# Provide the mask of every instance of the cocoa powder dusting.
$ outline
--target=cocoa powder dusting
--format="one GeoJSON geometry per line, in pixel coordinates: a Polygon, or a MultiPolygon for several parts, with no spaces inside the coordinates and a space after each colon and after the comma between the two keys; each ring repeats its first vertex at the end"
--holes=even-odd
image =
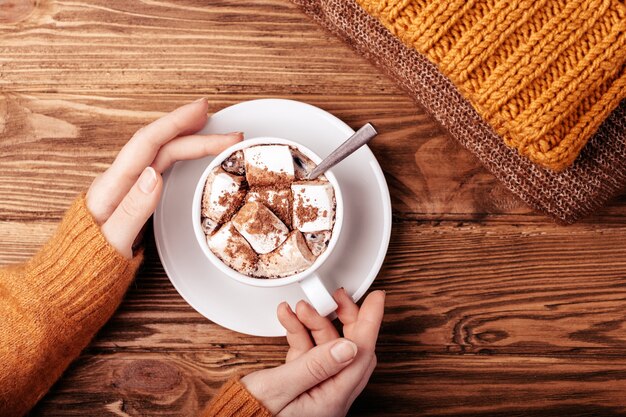
{"type": "Polygon", "coordinates": [[[235,194],[230,195],[230,198],[227,196],[221,196],[218,201],[220,205],[223,205],[222,201],[224,197],[226,197],[227,201],[230,200],[230,202],[227,207],[230,207],[226,211],[223,216],[227,221],[237,212],[242,205],[244,201],[246,193],[245,189],[241,190],[235,194]]]}
{"type": "Polygon", "coordinates": [[[279,189],[276,187],[252,187],[246,197],[247,202],[253,201],[262,203],[268,208],[291,230],[291,217],[292,197],[290,188],[279,189]]]}
{"type": "Polygon", "coordinates": [[[218,199],[217,202],[220,206],[225,206],[229,201],[229,195],[226,191],[222,191],[222,193],[218,199]]]}
{"type": "Polygon", "coordinates": [[[237,232],[235,228],[231,226],[231,235],[228,239],[224,252],[229,258],[234,259],[240,258],[242,261],[243,270],[256,268],[258,257],[256,253],[242,236],[237,232]]]}
{"type": "Polygon", "coordinates": [[[267,235],[273,233],[275,230],[276,216],[268,209],[260,203],[254,203],[260,206],[256,212],[256,216],[252,221],[247,228],[248,233],[253,234],[258,234],[267,235]]]}
{"type": "Polygon", "coordinates": [[[319,208],[306,204],[307,198],[306,202],[301,196],[298,196],[296,202],[294,202],[296,208],[295,209],[296,214],[301,224],[315,221],[319,216],[319,208]]]}
{"type": "Polygon", "coordinates": [[[246,204],[233,216],[233,221],[238,224],[241,225],[249,221],[252,217],[254,213],[254,204],[252,203],[248,203],[250,204],[246,204]]]}
{"type": "MultiPolygon", "coordinates": [[[[294,196],[291,187],[296,179],[283,171],[279,173],[271,172],[265,167],[261,168],[245,164],[245,174],[248,181],[242,181],[242,188],[239,192],[232,194],[224,192],[218,199],[218,205],[229,208],[222,218],[221,225],[229,221],[240,225],[245,224],[247,233],[269,236],[275,232],[275,225],[277,220],[283,222],[291,234],[295,229],[292,224],[292,216],[297,216],[301,223],[315,222],[320,215],[326,217],[330,214],[327,209],[322,212],[316,207],[311,204],[311,199],[305,195],[294,196]]],[[[250,276],[261,278],[277,278],[283,275],[269,277],[260,275],[265,266],[277,266],[267,256],[257,254],[245,238],[239,233],[232,223],[232,232],[226,243],[226,247],[222,256],[215,254],[232,268],[250,276]]],[[[278,246],[281,241],[281,236],[277,235],[272,237],[278,247],[271,253],[277,253],[283,245],[278,246]]],[[[310,254],[309,246],[301,235],[299,246],[303,245],[310,254]]],[[[209,186],[208,180],[204,191],[206,196],[209,186]]],[[[306,189],[303,187],[299,189],[303,195],[306,189]]],[[[201,209],[205,209],[204,195],[201,209]]],[[[313,260],[317,257],[311,253],[313,260]]]]}
{"type": "Polygon", "coordinates": [[[294,178],[284,173],[282,174],[270,171],[267,167],[259,168],[255,166],[247,166],[247,175],[250,181],[249,182],[257,186],[270,186],[278,188],[284,188],[289,187],[294,178]]]}

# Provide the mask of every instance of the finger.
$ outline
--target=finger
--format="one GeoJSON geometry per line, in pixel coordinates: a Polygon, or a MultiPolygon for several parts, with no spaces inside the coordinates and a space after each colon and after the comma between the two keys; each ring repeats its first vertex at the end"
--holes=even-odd
{"type": "Polygon", "coordinates": [[[352,392],[363,380],[372,359],[375,355],[375,347],[384,312],[385,293],[382,291],[374,291],[368,295],[362,305],[358,314],[358,318],[349,337],[358,345],[359,353],[351,366],[336,376],[338,391],[338,395],[342,395],[346,397],[350,396],[352,392]]]}
{"type": "Polygon", "coordinates": [[[355,400],[361,393],[367,385],[371,376],[377,365],[377,361],[376,356],[373,356],[369,363],[369,364],[361,378],[358,384],[351,394],[346,404],[346,413],[351,408],[352,404],[355,400]]]}
{"type": "Polygon", "coordinates": [[[160,174],[177,161],[201,158],[210,155],[214,155],[219,153],[230,146],[242,140],[244,135],[240,132],[236,132],[224,135],[192,135],[179,137],[170,141],[161,147],[151,165],[160,174]]]}
{"type": "Polygon", "coordinates": [[[99,181],[94,181],[87,194],[87,204],[92,214],[99,223],[105,222],[128,192],[144,169],[152,163],[159,150],[165,143],[178,136],[194,132],[202,128],[206,124],[208,104],[205,98],[195,102],[182,106],[138,131],[122,149],[109,169],[100,176],[99,181]]]}
{"type": "Polygon", "coordinates": [[[346,339],[340,339],[315,347],[297,359],[278,367],[246,375],[241,381],[251,394],[259,399],[274,416],[296,398],[313,387],[325,381],[338,373],[352,362],[357,352],[357,345],[346,339]]]}
{"type": "Polygon", "coordinates": [[[359,347],[361,349],[366,349],[373,352],[374,351],[384,313],[385,292],[381,291],[374,291],[368,295],[361,306],[351,337],[359,347]]]}
{"type": "Polygon", "coordinates": [[[352,299],[348,294],[344,288],[340,288],[333,293],[333,297],[337,303],[338,307],[336,311],[339,319],[345,327],[346,326],[355,323],[358,317],[359,309],[352,299]]]}
{"type": "Polygon", "coordinates": [[[339,338],[339,334],[329,319],[320,315],[311,305],[304,301],[300,301],[296,306],[296,314],[298,319],[309,329],[314,340],[317,345],[323,344],[332,340],[339,338]]]}
{"type": "Polygon", "coordinates": [[[341,398],[357,397],[367,383],[375,365],[372,366],[372,360],[376,360],[375,354],[366,352],[359,351],[359,354],[349,367],[345,369],[334,378],[335,394],[341,398]]]}
{"type": "Polygon", "coordinates": [[[180,107],[151,123],[138,131],[121,150],[111,168],[118,169],[127,174],[133,173],[137,175],[154,160],[159,149],[168,142],[177,137],[200,130],[206,122],[208,105],[205,99],[200,100],[180,107]]]}
{"type": "Polygon", "coordinates": [[[132,258],[132,248],[133,242],[147,220],[155,209],[158,202],[162,186],[162,181],[161,176],[157,174],[153,168],[147,167],[144,171],[134,185],[109,218],[102,226],[102,232],[106,239],[117,251],[128,259],[132,258]]]}
{"type": "Polygon", "coordinates": [[[280,323],[287,330],[287,340],[290,346],[285,362],[289,362],[299,357],[314,347],[313,341],[312,341],[308,331],[304,325],[300,321],[292,310],[288,303],[284,302],[278,306],[277,315],[280,323]]]}

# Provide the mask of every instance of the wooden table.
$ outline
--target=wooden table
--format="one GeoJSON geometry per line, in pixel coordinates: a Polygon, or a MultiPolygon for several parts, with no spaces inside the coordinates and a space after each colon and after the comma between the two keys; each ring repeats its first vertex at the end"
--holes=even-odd
{"type": "MultiPolygon", "coordinates": [[[[184,0],[0,0],[0,264],[26,261],[50,235],[74,196],[111,162],[115,154],[136,129],[180,104],[207,95],[211,112],[247,99],[280,97],[306,101],[330,111],[355,127],[372,120],[382,133],[371,145],[383,168],[392,194],[395,227],[385,265],[373,287],[388,290],[388,308],[379,343],[379,365],[370,383],[351,411],[354,416],[427,415],[431,416],[608,415],[626,412],[626,197],[622,197],[595,216],[570,227],[562,227],[533,212],[501,186],[486,170],[377,69],[308,19],[286,0],[220,1],[184,0]]],[[[230,376],[280,364],[287,348],[283,339],[248,337],[216,326],[192,310],[174,290],[161,267],[152,238],[147,238],[147,261],[118,312],[35,410],[32,415],[61,416],[194,415],[230,376]]]]}

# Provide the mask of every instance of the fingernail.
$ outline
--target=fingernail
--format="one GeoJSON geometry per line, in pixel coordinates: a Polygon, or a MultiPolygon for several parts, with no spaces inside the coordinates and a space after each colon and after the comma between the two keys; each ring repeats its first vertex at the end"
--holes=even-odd
{"type": "Polygon", "coordinates": [[[298,305],[302,304],[300,305],[304,306],[302,308],[312,307],[309,302],[308,302],[305,300],[301,300],[296,304],[296,308],[298,308],[298,305]]]}
{"type": "Polygon", "coordinates": [[[244,134],[243,132],[239,131],[237,132],[231,132],[226,135],[239,135],[243,136],[244,134]]]}
{"type": "Polygon", "coordinates": [[[344,363],[352,359],[356,356],[357,350],[356,344],[348,340],[341,340],[332,347],[330,351],[332,357],[339,363],[344,363]]]}
{"type": "Polygon", "coordinates": [[[151,194],[154,190],[157,182],[157,178],[155,170],[151,167],[147,167],[142,173],[139,178],[138,182],[138,186],[141,191],[146,194],[151,194]]]}
{"type": "Polygon", "coordinates": [[[198,103],[203,101],[208,99],[206,97],[202,97],[198,99],[193,102],[194,103],[198,103]]]}

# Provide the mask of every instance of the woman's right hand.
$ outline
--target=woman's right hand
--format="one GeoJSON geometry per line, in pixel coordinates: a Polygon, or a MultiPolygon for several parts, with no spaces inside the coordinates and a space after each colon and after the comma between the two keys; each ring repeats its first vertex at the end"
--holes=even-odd
{"type": "Polygon", "coordinates": [[[287,331],[287,339],[290,346],[285,365],[252,373],[241,379],[242,384],[274,415],[282,417],[294,416],[301,417],[344,417],[355,399],[365,387],[377,363],[375,347],[384,311],[385,292],[376,290],[367,296],[360,309],[345,291],[341,288],[335,292],[334,297],[338,305],[337,315],[342,324],[345,338],[341,338],[330,320],[319,315],[315,309],[304,301],[298,302],[295,314],[286,302],[278,306],[278,318],[287,331]]]}

